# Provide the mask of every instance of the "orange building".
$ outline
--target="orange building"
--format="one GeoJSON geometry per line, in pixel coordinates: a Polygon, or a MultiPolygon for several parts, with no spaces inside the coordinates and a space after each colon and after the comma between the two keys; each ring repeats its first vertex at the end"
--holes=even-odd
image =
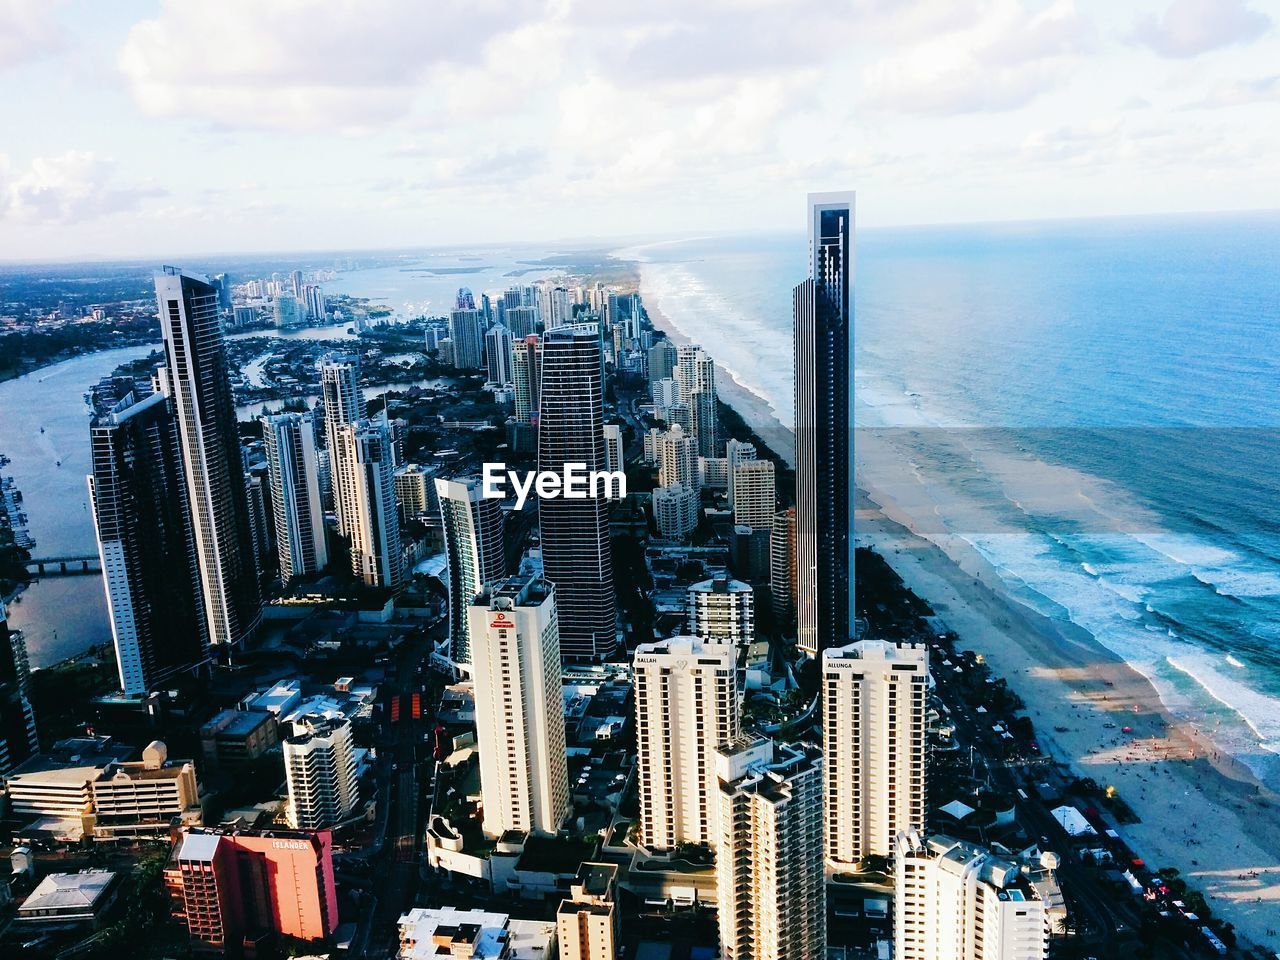
{"type": "Polygon", "coordinates": [[[245,947],[272,933],[307,940],[326,939],[338,926],[338,913],[332,863],[330,831],[250,830],[235,831],[189,830],[182,832],[166,871],[166,883],[173,897],[175,914],[185,921],[195,948],[235,956],[245,953],[245,947]]]}

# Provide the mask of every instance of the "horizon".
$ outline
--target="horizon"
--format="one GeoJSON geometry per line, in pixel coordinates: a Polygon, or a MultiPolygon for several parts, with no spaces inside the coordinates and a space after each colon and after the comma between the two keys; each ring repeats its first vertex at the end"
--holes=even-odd
{"type": "MultiPolygon", "coordinates": [[[[242,248],[234,251],[210,249],[183,252],[145,253],[116,257],[81,255],[53,258],[0,258],[0,268],[78,265],[76,264],[125,265],[153,262],[163,265],[182,266],[165,260],[232,258],[281,258],[314,257],[342,254],[410,256],[416,254],[529,247],[546,254],[599,252],[612,246],[611,255],[623,250],[735,237],[788,239],[804,235],[803,225],[795,228],[779,227],[757,230],[725,231],[694,231],[675,237],[609,235],[519,240],[501,240],[357,247],[271,248],[242,248]]],[[[1107,223],[1123,221],[1181,221],[1238,218],[1280,218],[1280,205],[1270,207],[1138,212],[956,221],[929,221],[857,226],[858,235],[931,230],[1107,223]]]]}

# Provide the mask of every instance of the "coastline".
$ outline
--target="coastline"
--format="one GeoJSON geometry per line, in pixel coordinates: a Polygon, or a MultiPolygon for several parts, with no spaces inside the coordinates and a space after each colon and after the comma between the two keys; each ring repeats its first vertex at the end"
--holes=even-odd
{"type": "MultiPolygon", "coordinates": [[[[1024,700],[1044,751],[1077,774],[1114,787],[1141,821],[1116,827],[1150,867],[1177,866],[1190,885],[1202,892],[1218,917],[1232,923],[1242,939],[1277,950],[1280,941],[1268,934],[1280,909],[1280,796],[1263,785],[1243,763],[1220,750],[1189,723],[1173,716],[1150,681],[1072,622],[1048,618],[1008,597],[995,570],[969,545],[955,537],[944,548],[918,534],[910,518],[885,492],[858,490],[856,512],[859,543],[873,548],[959,637],[958,647],[978,651],[1024,700]],[[1215,824],[1209,842],[1194,834],[1204,824],[1215,824]]],[[[719,398],[794,469],[794,436],[774,418],[770,406],[717,363],[719,398]]],[[[648,296],[644,302],[652,324],[678,343],[691,342],[648,296]]]]}

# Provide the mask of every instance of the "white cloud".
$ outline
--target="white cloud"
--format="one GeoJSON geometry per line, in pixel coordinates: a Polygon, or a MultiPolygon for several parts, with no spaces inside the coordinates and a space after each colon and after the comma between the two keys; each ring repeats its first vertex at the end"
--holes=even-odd
{"type": "Polygon", "coordinates": [[[1187,109],[1204,107],[1211,108],[1238,106],[1260,103],[1273,103],[1280,102],[1280,74],[1274,74],[1258,78],[1215,83],[1207,96],[1200,100],[1186,105],[1187,109]]]}
{"type": "Polygon", "coordinates": [[[162,189],[146,186],[117,187],[112,181],[114,163],[91,152],[72,151],[56,156],[34,158],[27,169],[14,171],[6,157],[0,156],[0,219],[32,223],[74,223],[137,208],[144,199],[162,195],[162,189]]]}
{"type": "Polygon", "coordinates": [[[191,117],[233,127],[327,131],[375,127],[407,114],[423,81],[445,69],[462,69],[491,41],[545,8],[535,0],[431,0],[430,4],[395,0],[294,0],[265,4],[252,0],[225,0],[214,10],[174,0],[165,0],[157,17],[134,25],[117,59],[138,103],[151,115],[191,117]]]}
{"type": "Polygon", "coordinates": [[[1175,0],[1160,19],[1150,15],[1137,23],[1131,39],[1148,47],[1161,56],[1169,58],[1186,58],[1224,47],[1256,40],[1271,27],[1271,20],[1267,15],[1249,8],[1243,0],[1175,0]]]}
{"type": "Polygon", "coordinates": [[[0,70],[12,68],[39,58],[56,49],[62,42],[62,33],[55,16],[63,5],[62,0],[0,0],[0,70]]]}
{"type": "Polygon", "coordinates": [[[883,111],[943,115],[1018,109],[1067,79],[1082,53],[1091,47],[1094,36],[1093,24],[1078,12],[1072,0],[1059,0],[1036,12],[1029,12],[1016,0],[997,0],[985,5],[978,17],[961,29],[936,35],[869,65],[864,72],[865,94],[863,104],[883,111]]]}

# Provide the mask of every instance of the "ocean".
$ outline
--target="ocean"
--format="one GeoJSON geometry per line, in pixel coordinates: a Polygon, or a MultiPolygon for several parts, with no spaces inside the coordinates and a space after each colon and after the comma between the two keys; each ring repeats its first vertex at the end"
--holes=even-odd
{"type": "MultiPolygon", "coordinates": [[[[1254,214],[864,230],[856,238],[855,438],[860,485],[906,509],[922,533],[941,544],[959,536],[995,567],[1012,598],[1048,616],[1070,619],[1150,678],[1171,710],[1194,723],[1271,784],[1280,786],[1280,262],[1280,214],[1254,214]]],[[[740,384],[764,399],[782,425],[792,423],[791,287],[806,274],[806,239],[800,235],[706,238],[632,248],[617,255],[639,261],[643,295],[683,334],[704,344],[740,384]]]]}

